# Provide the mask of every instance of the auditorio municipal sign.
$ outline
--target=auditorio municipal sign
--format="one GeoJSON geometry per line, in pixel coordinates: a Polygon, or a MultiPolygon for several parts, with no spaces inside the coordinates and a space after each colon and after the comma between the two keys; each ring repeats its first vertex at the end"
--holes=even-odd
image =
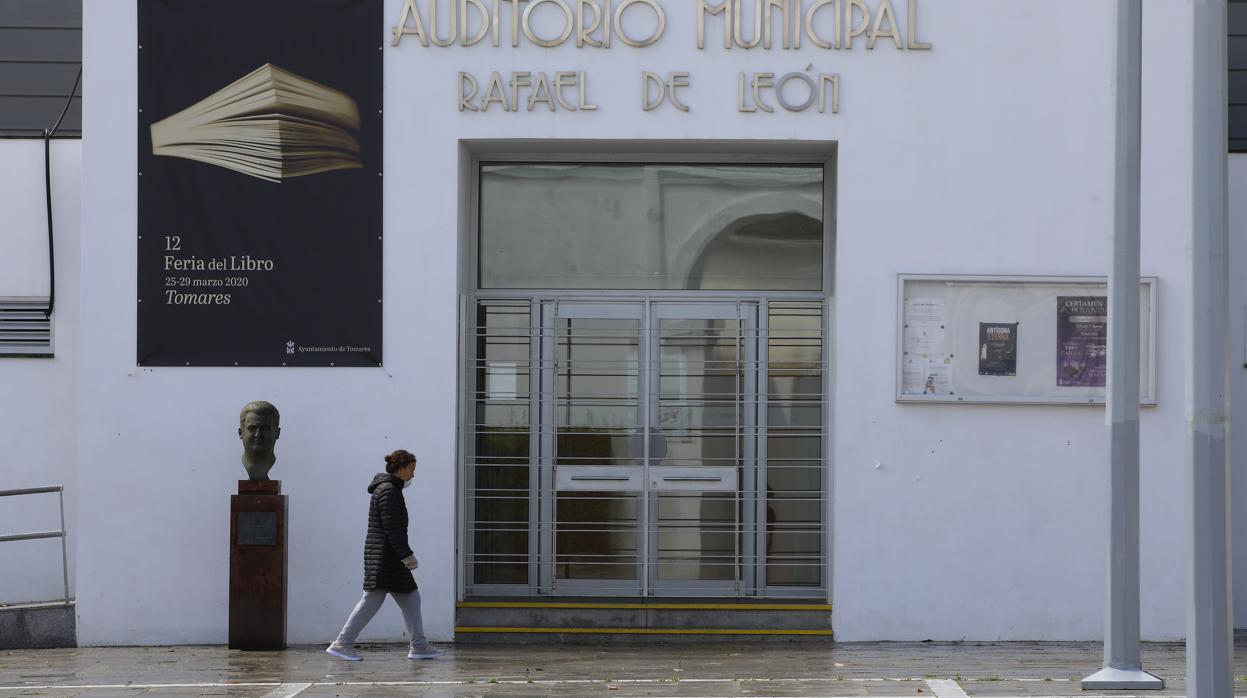
{"type": "MultiPolygon", "coordinates": [[[[393,47],[414,42],[425,48],[531,46],[550,48],[572,45],[579,49],[646,48],[667,40],[668,8],[658,0],[406,0],[391,31],[393,47]]],[[[780,50],[873,51],[880,47],[909,52],[930,51],[933,44],[921,38],[919,0],[905,0],[901,10],[889,0],[677,0],[678,11],[694,14],[695,36],[687,37],[699,51],[721,43],[723,50],[780,50]]],[[[599,107],[586,97],[590,76],[583,70],[544,72],[515,70],[478,73],[464,70],[457,73],[459,112],[596,111],[599,107]]],[[[805,112],[840,113],[841,74],[800,70],[783,73],[761,71],[736,73],[736,110],[743,113],[805,112]]],[[[651,112],[666,105],[680,112],[691,112],[683,94],[695,88],[696,77],[686,71],[638,71],[642,110],[651,112]]]]}

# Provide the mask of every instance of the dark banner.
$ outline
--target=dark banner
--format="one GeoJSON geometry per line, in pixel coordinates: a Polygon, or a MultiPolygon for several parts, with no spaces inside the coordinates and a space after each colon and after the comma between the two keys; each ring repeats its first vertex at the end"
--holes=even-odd
{"type": "Polygon", "coordinates": [[[161,366],[376,366],[382,362],[382,188],[383,0],[139,0],[138,229],[138,364],[161,366]]]}
{"type": "Polygon", "coordinates": [[[1017,376],[1017,355],[1018,323],[980,323],[980,336],[979,375],[988,376],[1017,376]]]}

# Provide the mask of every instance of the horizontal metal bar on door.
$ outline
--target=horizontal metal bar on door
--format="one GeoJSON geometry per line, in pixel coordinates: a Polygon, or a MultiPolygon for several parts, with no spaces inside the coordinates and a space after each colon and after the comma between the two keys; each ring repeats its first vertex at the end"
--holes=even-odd
{"type": "MultiPolygon", "coordinates": [[[[821,522],[814,520],[780,520],[765,524],[734,526],[729,523],[716,524],[708,522],[704,525],[699,524],[695,526],[716,531],[730,530],[747,533],[765,530],[790,532],[807,531],[816,532],[821,531],[821,522]]],[[[478,524],[470,528],[477,531],[524,531],[527,527],[527,521],[509,520],[474,519],[468,523],[478,524]]],[[[613,522],[604,522],[599,520],[546,522],[536,524],[538,530],[563,527],[571,525],[604,526],[609,525],[615,527],[621,526],[634,527],[638,525],[630,519],[621,519],[613,522]]],[[[612,499],[608,497],[569,496],[580,493],[572,491],[560,499],[567,501],[608,501],[612,499]]],[[[674,492],[662,496],[683,501],[697,499],[690,496],[679,497],[675,495],[688,495],[693,494],[688,492],[674,492]]],[[[803,502],[807,504],[825,501],[811,498],[804,500],[792,499],[776,500],[783,503],[803,502]]],[[[726,499],[713,499],[717,502],[731,502],[726,499]]],[[[614,499],[626,499],[622,497],[614,499]]]]}
{"type": "MultiPolygon", "coordinates": [[[[693,348],[712,348],[726,352],[733,348],[738,334],[727,332],[721,334],[669,336],[649,337],[632,332],[621,335],[601,336],[590,337],[580,334],[569,337],[559,337],[558,339],[586,340],[591,339],[635,339],[639,337],[644,340],[655,339],[661,340],[661,348],[666,349],[693,348]]],[[[802,338],[793,337],[789,338],[747,332],[740,335],[742,339],[763,342],[769,339],[771,347],[794,348],[817,348],[822,342],[820,337],[802,338]]],[[[574,349],[584,346],[633,347],[637,345],[637,341],[605,342],[591,342],[563,341],[558,344],[559,349],[570,347],[574,349]]],[[[758,363],[757,359],[712,358],[711,361],[750,364],[758,363]]],[[[488,346],[495,348],[507,346],[520,346],[522,342],[509,343],[487,342],[488,346]]],[[[544,361],[554,361],[554,357],[546,357],[544,361]]],[[[487,340],[491,337],[477,337],[487,340]]],[[[617,362],[625,359],[615,358],[617,362]]]]}
{"type": "MultiPolygon", "coordinates": [[[[825,558],[812,552],[793,552],[773,553],[766,555],[739,555],[734,558],[728,550],[720,554],[706,555],[708,560],[740,560],[750,565],[762,560],[783,562],[786,566],[811,566],[822,562],[825,558]]],[[[618,553],[565,553],[535,558],[546,563],[553,559],[564,561],[571,559],[631,559],[636,557],[636,549],[628,549],[618,553]]],[[[530,560],[527,556],[512,554],[488,553],[467,553],[465,559],[484,565],[499,565],[516,564],[530,560]]],[[[695,556],[687,555],[679,559],[685,561],[695,556]]],[[[729,562],[717,562],[714,564],[732,564],[729,562]]],[[[694,549],[684,549],[684,552],[692,552],[694,549]]]]}
{"type": "MultiPolygon", "coordinates": [[[[524,366],[550,367],[559,365],[566,366],[614,366],[634,370],[642,363],[634,358],[625,358],[591,359],[583,357],[572,356],[571,358],[544,358],[531,363],[525,363],[524,366]]],[[[727,367],[755,367],[764,364],[779,368],[798,370],[809,370],[815,367],[826,365],[822,360],[782,360],[771,359],[769,363],[755,359],[708,359],[713,364],[720,364],[727,367]]],[[[589,347],[621,347],[636,348],[637,342],[611,344],[564,344],[560,348],[582,349],[589,347]]],[[[493,367],[497,361],[506,361],[510,363],[509,359],[489,358],[477,361],[478,365],[487,368],[493,367]]],[[[666,369],[670,369],[676,362],[667,361],[661,365],[666,369]]],[[[695,347],[707,347],[706,343],[698,342],[695,347]]],[[[683,348],[666,345],[662,348],[683,348]]],[[[797,345],[781,345],[790,348],[797,345]]],[[[771,348],[777,348],[773,343],[771,348]]]]}
{"type": "MultiPolygon", "coordinates": [[[[755,556],[744,556],[732,558],[730,548],[719,555],[708,556],[707,564],[741,566],[758,566],[767,565],[786,568],[805,568],[821,566],[827,559],[811,554],[755,556]],[[720,559],[727,562],[715,562],[720,559]]],[[[582,553],[562,553],[555,556],[536,559],[537,564],[545,565],[574,563],[588,565],[611,566],[633,563],[639,555],[635,549],[627,549],[611,555],[582,553]]],[[[683,554],[668,555],[664,554],[662,566],[676,566],[702,560],[694,554],[683,554]]],[[[498,567],[508,565],[528,564],[528,559],[512,562],[476,559],[469,555],[464,558],[468,562],[485,567],[498,567]]],[[[650,559],[651,564],[657,564],[654,557],[650,559]]]]}
{"type": "MultiPolygon", "coordinates": [[[[669,438],[692,439],[702,437],[719,439],[730,438],[733,433],[729,427],[668,427],[662,429],[661,433],[669,438]]],[[[561,437],[590,436],[624,438],[640,435],[635,427],[621,427],[626,431],[616,431],[619,427],[613,427],[611,432],[601,431],[591,431],[543,429],[538,433],[555,435],[561,437]]],[[[771,438],[786,439],[809,438],[816,435],[820,425],[778,425],[766,430],[771,438]]],[[[757,427],[749,427],[740,429],[741,434],[759,434],[762,430],[757,427]]],[[[724,455],[721,460],[732,461],[732,455],[724,455]]],[[[493,436],[504,436],[507,434],[495,432],[493,436]]],[[[653,431],[650,435],[655,436],[661,432],[653,431]]],[[[816,461],[815,457],[801,460],[816,461]]],[[[618,458],[630,458],[621,454],[618,458]]],[[[493,458],[498,456],[487,456],[482,458],[493,458]]],[[[591,428],[591,425],[577,425],[591,428]]]]}
{"type": "MultiPolygon", "coordinates": [[[[637,372],[634,367],[610,372],[603,372],[604,367],[597,367],[596,372],[571,371],[569,376],[576,379],[593,378],[636,378],[637,372]]],[[[771,366],[772,377],[784,378],[819,377],[824,371],[817,367],[797,369],[771,366]]],[[[661,378],[728,378],[742,371],[730,370],[713,373],[688,373],[666,372],[661,374],[661,378]]],[[[636,392],[620,391],[616,393],[590,393],[579,392],[571,393],[570,397],[599,395],[611,397],[638,399],[636,392]]],[[[575,364],[562,363],[551,363],[543,369],[558,372],[557,378],[568,378],[568,368],[576,368],[575,364]]],[[[538,390],[530,393],[534,395],[568,397],[566,390],[555,391],[547,390],[538,390]]],[[[476,394],[488,396],[490,391],[486,389],[477,389],[476,394]]],[[[496,366],[491,366],[486,369],[488,375],[496,366]]],[[[797,394],[808,395],[813,393],[803,392],[797,394]]],[[[525,389],[522,394],[531,394],[525,389]]],[[[718,394],[732,394],[719,392],[718,394]]]]}
{"type": "MultiPolygon", "coordinates": [[[[617,470],[636,468],[638,473],[608,473],[610,481],[622,481],[617,478],[636,478],[642,466],[633,464],[633,459],[627,459],[616,459],[604,463],[604,459],[585,459],[580,462],[564,460],[558,467],[564,468],[564,478],[573,475],[566,470],[591,469],[599,468],[617,470]]],[[[679,464],[677,459],[672,459],[678,462],[665,462],[661,465],[652,465],[649,474],[653,478],[662,474],[656,471],[675,469],[690,471],[678,474],[701,477],[726,476],[722,471],[729,469],[738,470],[740,466],[733,466],[730,460],[721,465],[679,464]]],[[[481,483],[468,489],[480,492],[482,497],[505,495],[512,493],[521,494],[527,491],[516,485],[506,486],[500,482],[497,486],[487,483],[481,483]]],[[[512,473],[517,473],[534,466],[501,464],[496,466],[487,465],[477,467],[478,471],[510,468],[512,473]]],[[[816,470],[815,466],[776,466],[784,469],[785,473],[816,470]]],[[[813,489],[793,488],[775,490],[771,492],[807,492],[818,495],[818,490],[813,489]]],[[[599,480],[603,477],[595,477],[590,473],[576,473],[584,481],[599,480]]],[[[752,475],[762,469],[751,467],[744,470],[745,474],[752,475]]]]}
{"type": "MultiPolygon", "coordinates": [[[[501,335],[489,333],[469,335],[469,339],[487,340],[486,345],[492,348],[525,346],[532,338],[564,340],[559,342],[561,347],[570,346],[579,347],[583,341],[604,339],[611,340],[628,340],[616,342],[596,342],[590,346],[636,346],[638,338],[654,338],[654,333],[626,329],[617,331],[603,330],[580,330],[570,334],[535,333],[519,335],[501,335]]],[[[781,335],[761,333],[755,330],[748,330],[738,333],[725,330],[698,331],[698,334],[673,334],[665,333],[655,336],[663,342],[664,347],[699,346],[731,347],[738,334],[743,338],[760,340],[771,339],[773,344],[782,339],[780,346],[798,347],[803,346],[812,347],[822,343],[822,334],[781,335]]]]}
{"type": "MultiPolygon", "coordinates": [[[[727,518],[718,523],[706,522],[695,524],[664,516],[661,520],[661,527],[665,529],[698,530],[710,533],[751,533],[762,529],[750,527],[740,528],[735,526],[727,518]]],[[[568,530],[573,526],[596,530],[635,529],[637,524],[630,522],[619,521],[609,524],[596,521],[579,521],[561,522],[555,525],[545,527],[561,530],[568,530]]],[[[799,525],[773,523],[764,528],[768,530],[798,533],[819,532],[818,524],[803,524],[799,525]]],[[[522,532],[526,529],[516,525],[503,525],[495,526],[483,525],[473,529],[479,531],[502,532],[522,532]]],[[[814,551],[799,551],[802,557],[814,554],[814,551]]],[[[522,553],[507,551],[506,555],[517,555],[522,553]]],[[[492,554],[503,554],[494,552],[492,554]]]]}
{"type": "Polygon", "coordinates": [[[660,478],[666,481],[681,482],[720,482],[724,480],[724,476],[663,476],[660,478]]]}
{"type": "MultiPolygon", "coordinates": [[[[600,428],[590,424],[573,424],[565,426],[540,428],[538,432],[544,434],[554,434],[558,436],[611,436],[623,438],[636,435],[640,428],[640,424],[626,424],[600,428]]],[[[788,425],[781,424],[767,429],[758,426],[742,427],[741,432],[746,434],[767,431],[774,437],[798,437],[807,438],[821,428],[820,424],[788,425]]],[[[716,426],[679,427],[669,426],[662,428],[661,433],[668,436],[677,435],[682,437],[698,435],[685,432],[704,431],[711,435],[721,436],[721,432],[732,433],[730,425],[716,426]]],[[[479,424],[470,426],[483,427],[477,434],[483,436],[524,436],[528,434],[528,430],[507,431],[508,427],[491,424],[479,424]]],[[[485,454],[480,459],[496,458],[505,456],[485,454]]],[[[659,432],[650,432],[653,436],[659,432]]]]}
{"type": "MultiPolygon", "coordinates": [[[[769,499],[767,503],[784,504],[798,503],[809,504],[826,502],[826,498],[816,497],[794,497],[785,495],[781,498],[769,499]]],[[[527,526],[527,520],[477,518],[468,522],[492,526],[512,525],[519,526],[527,526]]],[[[622,493],[628,496],[606,497],[598,497],[570,496],[569,491],[561,491],[561,497],[552,496],[545,499],[606,500],[635,498],[636,492],[622,493]]],[[[819,525],[815,523],[784,520],[770,524],[748,525],[735,529],[741,531],[756,531],[765,526],[779,525],[784,526],[819,525]]],[[[695,500],[700,493],[695,491],[673,491],[653,495],[666,497],[671,500],[695,500]]],[[[728,498],[729,492],[709,492],[713,501],[717,502],[752,503],[753,500],[740,497],[728,498]]],[[[516,503],[520,503],[539,500],[524,497],[482,496],[477,500],[516,503]]],[[[484,530],[483,526],[474,530],[484,530]]]]}
{"type": "MultiPolygon", "coordinates": [[[[826,595],[822,586],[795,587],[758,587],[742,585],[738,591],[734,585],[731,589],[715,590],[703,590],[692,587],[683,587],[672,589],[661,595],[667,597],[682,595],[673,592],[687,590],[691,592],[685,596],[709,599],[735,599],[745,596],[762,599],[809,598],[821,598],[826,595]]],[[[606,592],[631,592],[623,595],[634,598],[638,596],[634,582],[633,586],[596,587],[586,590],[569,589],[556,584],[539,587],[544,591],[556,593],[560,597],[592,599],[610,595],[606,592]]],[[[800,631],[782,631],[760,630],[753,634],[830,634],[831,631],[804,630],[800,631]]],[[[677,634],[685,632],[679,629],[643,629],[631,632],[646,634],[677,634]]],[[[516,586],[516,596],[527,596],[528,585],[516,586]]],[[[618,633],[618,630],[594,629],[590,631],[581,630],[577,632],[608,633],[618,633]]],[[[486,629],[478,628],[466,629],[458,627],[457,632],[481,632],[486,629]]],[[[538,632],[565,632],[560,628],[546,628],[538,632]]],[[[497,591],[497,587],[490,585],[483,594],[494,595],[491,591],[497,591]]],[[[516,632],[511,629],[499,632],[516,632]]],[[[475,588],[469,584],[469,592],[475,588]]],[[[722,634],[731,634],[731,630],[722,634]]],[[[657,595],[650,598],[661,598],[657,595]]]]}
{"type": "MultiPolygon", "coordinates": [[[[822,525],[817,521],[795,522],[781,521],[759,526],[749,526],[739,527],[726,523],[719,525],[695,526],[705,531],[724,532],[751,533],[759,531],[769,531],[791,533],[819,533],[822,525]]],[[[633,530],[641,524],[630,519],[621,519],[607,522],[592,520],[580,520],[553,522],[547,522],[537,525],[539,530],[555,529],[567,531],[573,526],[582,527],[586,530],[633,530]]],[[[475,530],[516,531],[523,530],[512,526],[494,528],[484,526],[475,530]]],[[[694,528],[694,526],[680,526],[665,524],[665,526],[684,528],[694,528]]]]}
{"type": "MultiPolygon", "coordinates": [[[[631,465],[641,458],[629,458],[606,459],[585,457],[587,458],[560,458],[556,467],[575,468],[600,466],[605,467],[641,467],[637,465],[631,465]]],[[[682,467],[727,468],[736,467],[731,459],[688,459],[668,458],[663,460],[662,466],[654,465],[650,467],[682,467]],[[689,463],[688,460],[695,460],[697,463],[689,463]]]]}
{"type": "MultiPolygon", "coordinates": [[[[650,565],[662,568],[687,566],[692,563],[708,567],[736,567],[742,565],[766,565],[772,568],[781,568],[785,570],[801,570],[821,567],[825,560],[812,557],[803,557],[799,560],[782,559],[775,556],[764,558],[745,558],[735,562],[711,562],[688,557],[670,561],[657,562],[651,560],[650,565]]],[[[634,553],[613,559],[599,560],[573,555],[552,560],[540,560],[538,564],[573,564],[586,567],[613,567],[636,564],[637,555],[634,553]]],[[[476,559],[468,555],[465,560],[474,566],[485,568],[514,566],[528,564],[528,560],[502,561],[493,561],[476,559]]]]}
{"type": "MultiPolygon", "coordinates": [[[[783,557],[799,560],[806,560],[823,559],[812,549],[806,550],[775,552],[765,555],[759,554],[739,555],[735,557],[748,561],[753,561],[765,558],[776,559],[783,557]]],[[[529,560],[528,556],[522,553],[481,551],[469,553],[465,557],[494,561],[503,560],[529,560]]],[[[702,533],[718,535],[728,535],[732,533],[731,529],[707,529],[702,533]]],[[[479,529],[483,532],[523,532],[516,529],[479,529]]],[[[729,550],[720,552],[715,556],[727,559],[733,558],[729,550]]],[[[550,558],[535,555],[532,559],[541,560],[550,558]]],[[[622,533],[632,533],[633,529],[615,531],[622,533]]],[[[610,532],[593,529],[596,533],[610,532]]],[[[683,533],[691,532],[683,529],[678,529],[683,533]]],[[[575,531],[564,531],[560,528],[560,532],[577,532],[575,531]]],[[[666,531],[668,527],[664,526],[662,530],[666,531]]],[[[670,530],[677,530],[675,526],[670,530]]],[[[610,553],[601,553],[605,555],[610,553]]]]}
{"type": "MultiPolygon", "coordinates": [[[[595,525],[591,527],[576,528],[566,525],[554,527],[543,527],[543,530],[555,529],[560,533],[578,533],[582,532],[605,533],[633,533],[637,529],[636,525],[606,527],[595,525]]],[[[823,559],[815,549],[789,551],[773,551],[767,554],[757,553],[750,555],[738,555],[741,559],[753,560],[786,556],[796,559],[823,559]]],[[[782,527],[771,525],[765,531],[812,539],[821,533],[820,529],[812,527],[800,528],[786,526],[782,527]]],[[[726,526],[719,528],[696,529],[706,534],[725,535],[736,533],[755,533],[752,528],[744,531],[726,526]]],[[[526,560],[530,557],[523,553],[514,552],[500,553],[484,551],[472,554],[492,556],[503,555],[510,557],[521,557],[526,560]]],[[[480,528],[479,532],[522,533],[524,529],[508,528],[480,528]]],[[[682,532],[692,532],[684,527],[662,525],[663,530],[678,530],[682,532]]],[[[539,560],[549,559],[549,556],[537,555],[530,558],[539,560]]]]}
{"type": "MultiPolygon", "coordinates": [[[[696,322],[711,321],[737,324],[732,328],[721,327],[692,329],[665,327],[652,327],[646,331],[652,333],[671,333],[674,337],[676,332],[701,331],[737,334],[737,330],[742,334],[756,336],[797,337],[820,338],[823,331],[813,328],[784,328],[773,330],[750,326],[739,326],[747,317],[728,315],[712,316],[710,312],[695,316],[695,309],[690,308],[686,315],[658,317],[659,321],[682,322],[696,322]]],[[[556,332],[562,334],[563,330],[548,325],[536,328],[483,326],[479,325],[470,333],[477,336],[514,337],[549,336],[556,332]]],[[[594,317],[589,310],[574,315],[558,315],[554,319],[567,321],[584,320],[614,320],[622,322],[639,322],[639,318],[634,316],[594,317]]],[[[772,312],[770,316],[784,318],[819,318],[815,313],[792,313],[772,312]]],[[[484,318],[527,317],[529,313],[492,313],[486,310],[484,318]]],[[[595,327],[593,331],[617,332],[619,331],[595,327]]],[[[631,334],[635,335],[643,329],[639,325],[631,334]]],[[[597,307],[610,307],[603,304],[593,304],[597,307]]],[[[726,305],[721,302],[715,302],[716,306],[726,305]]]]}
{"type": "MultiPolygon", "coordinates": [[[[650,431],[652,436],[664,435],[668,437],[695,438],[701,436],[722,438],[736,433],[730,426],[708,427],[701,427],[665,428],[660,431],[650,431]]],[[[618,427],[614,427],[609,431],[594,430],[593,425],[576,425],[569,429],[548,429],[543,431],[560,436],[585,436],[616,437],[620,438],[635,436],[635,430],[621,431],[618,427]]],[[[719,460],[727,459],[731,461],[731,456],[723,456],[719,460]]]]}
{"type": "Polygon", "coordinates": [[[487,289],[475,294],[470,294],[468,299],[481,304],[510,304],[506,307],[524,307],[515,302],[525,300],[542,303],[555,303],[631,304],[644,302],[665,303],[674,301],[681,303],[722,303],[739,301],[744,304],[757,305],[759,299],[768,299],[773,303],[814,304],[827,301],[830,296],[820,291],[769,291],[757,292],[746,297],[732,291],[697,290],[695,296],[690,296],[688,290],[662,290],[646,291],[641,295],[618,295],[618,291],[604,290],[595,294],[584,294],[582,290],[578,291],[581,295],[570,296],[557,289],[487,289]]]}
{"type": "MultiPolygon", "coordinates": [[[[717,531],[754,532],[763,530],[793,532],[821,532],[821,522],[816,520],[780,520],[758,525],[733,525],[725,519],[720,523],[691,524],[687,527],[697,527],[717,531]]],[[[639,524],[631,519],[616,519],[611,521],[591,520],[564,520],[557,522],[543,522],[536,525],[538,529],[560,528],[573,525],[598,526],[616,528],[621,527],[634,528],[639,524]]],[[[475,519],[468,523],[479,524],[471,530],[484,531],[525,531],[527,522],[515,520],[501,520],[475,519]]],[[[608,498],[577,497],[566,497],[574,501],[595,500],[603,500],[608,498]]],[[[811,503],[822,500],[809,499],[805,501],[811,503]]],[[[665,522],[680,519],[663,518],[665,522]]],[[[793,502],[799,500],[781,500],[787,502],[793,502]]],[[[684,499],[694,499],[689,496],[684,499]]]]}
{"type": "MultiPolygon", "coordinates": [[[[708,458],[696,456],[681,457],[669,455],[660,460],[652,458],[651,467],[717,468],[746,467],[746,472],[752,473],[760,468],[756,466],[741,466],[739,459],[726,454],[721,458],[708,458]]],[[[613,467],[640,467],[641,454],[617,454],[613,456],[561,456],[554,459],[553,467],[577,467],[590,466],[613,467]]],[[[531,468],[552,467],[515,463],[523,456],[501,454],[493,457],[483,457],[467,464],[469,468],[494,470],[505,468],[512,471],[531,468]]],[[[776,467],[813,469],[822,467],[817,459],[769,459],[776,467]],[[792,466],[785,463],[797,463],[792,466]]],[[[680,436],[681,443],[692,443],[700,437],[680,436]]],[[[715,437],[704,437],[713,441],[724,442],[731,434],[715,437]]],[[[476,489],[498,489],[484,484],[476,489]]],[[[615,439],[621,439],[632,435],[615,435],[615,439]]]]}
{"type": "MultiPolygon", "coordinates": [[[[826,501],[826,497],[816,496],[793,496],[805,493],[794,490],[779,490],[772,492],[772,496],[767,500],[767,504],[815,504],[826,501]],[[784,494],[777,496],[776,492],[794,492],[794,494],[784,494]]],[[[571,496],[565,491],[560,491],[559,496],[555,495],[543,497],[541,499],[610,500],[630,499],[636,496],[636,492],[620,492],[613,497],[599,497],[571,496]]],[[[528,501],[541,501],[522,496],[490,495],[480,495],[475,498],[481,501],[512,502],[510,504],[521,504],[528,501]]],[[[740,503],[754,501],[749,497],[735,496],[730,499],[731,491],[712,491],[705,494],[713,495],[713,501],[722,502],[730,501],[740,503]]],[[[683,500],[697,499],[696,495],[703,493],[699,491],[671,491],[669,492],[655,492],[655,496],[660,495],[672,500],[678,499],[683,500]]],[[[482,519],[474,519],[481,524],[502,524],[507,521],[513,521],[517,524],[526,524],[526,520],[482,519]]],[[[478,490],[473,492],[488,492],[492,490],[478,490]]]]}

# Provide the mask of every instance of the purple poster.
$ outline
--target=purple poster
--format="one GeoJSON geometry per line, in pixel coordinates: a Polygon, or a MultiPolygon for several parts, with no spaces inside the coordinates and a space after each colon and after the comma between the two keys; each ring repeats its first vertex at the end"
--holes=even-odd
{"type": "Polygon", "coordinates": [[[1059,296],[1057,322],[1057,385],[1063,387],[1106,387],[1107,338],[1108,321],[1106,296],[1059,296]]]}

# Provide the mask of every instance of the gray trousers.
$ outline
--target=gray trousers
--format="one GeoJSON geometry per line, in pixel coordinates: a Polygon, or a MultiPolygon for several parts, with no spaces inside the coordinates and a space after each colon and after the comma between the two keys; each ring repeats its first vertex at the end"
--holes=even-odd
{"type": "Polygon", "coordinates": [[[410,646],[414,649],[422,649],[428,644],[422,624],[421,601],[418,590],[408,593],[397,593],[378,590],[364,592],[363,596],[350,615],[336,641],[340,644],[349,647],[353,645],[358,635],[381,607],[387,594],[394,598],[402,612],[410,640],[410,646]]]}

